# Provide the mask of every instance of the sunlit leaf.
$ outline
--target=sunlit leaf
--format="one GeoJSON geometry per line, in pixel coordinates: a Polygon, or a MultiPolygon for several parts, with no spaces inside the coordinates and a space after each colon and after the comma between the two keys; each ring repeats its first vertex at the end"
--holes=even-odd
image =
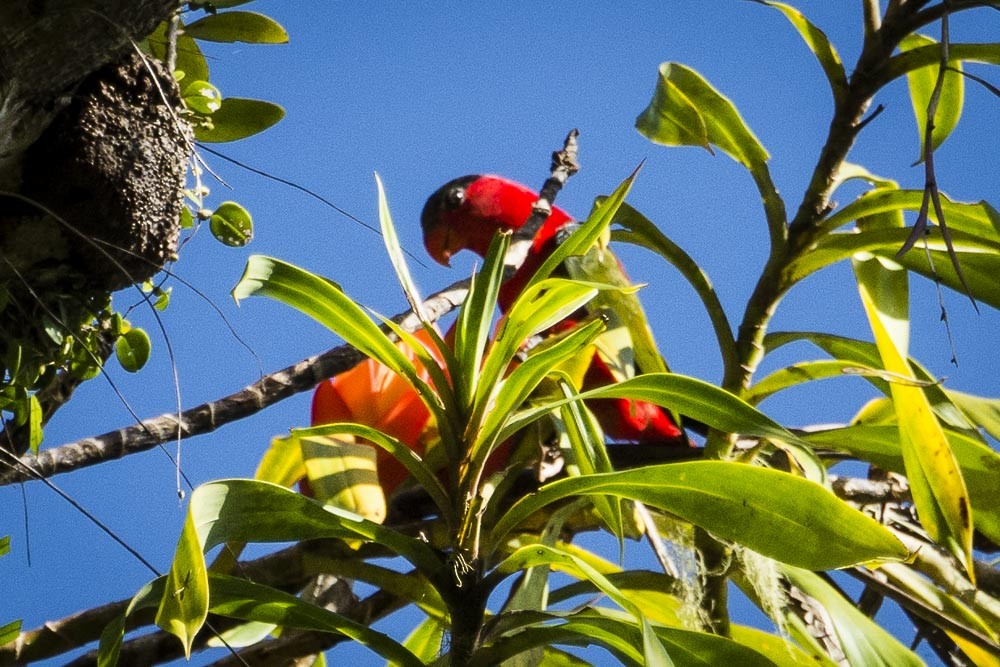
{"type": "Polygon", "coordinates": [[[124,637],[126,621],[135,612],[142,609],[154,609],[161,603],[165,589],[166,576],[160,576],[141,588],[130,601],[124,612],[107,624],[101,634],[98,647],[97,667],[113,667],[118,664],[122,642],[124,637]]]}
{"type": "Polygon", "coordinates": [[[696,145],[710,150],[713,144],[748,169],[761,195],[772,242],[778,242],[785,233],[786,217],[785,206],[772,180],[767,164],[769,155],[760,142],[745,123],[734,105],[716,90],[695,71],[681,64],[668,62],[660,65],[656,89],[649,105],[636,119],[636,127],[641,134],[656,143],[673,146],[696,145]]]}
{"type": "Polygon", "coordinates": [[[201,114],[211,114],[220,109],[222,101],[222,94],[215,86],[206,81],[196,80],[185,83],[182,93],[182,98],[189,109],[201,114]]]}
{"type": "Polygon", "coordinates": [[[746,125],[733,105],[693,70],[681,64],[668,62],[660,65],[657,85],[653,100],[636,121],[636,126],[643,135],[655,142],[668,145],[696,145],[708,148],[708,144],[716,146],[751,171],[763,168],[770,156],[746,125]]]}
{"type": "Polygon", "coordinates": [[[969,418],[975,425],[982,428],[995,439],[1000,440],[1000,398],[990,398],[978,396],[955,390],[945,390],[947,395],[969,418]]]}
{"type": "MultiPolygon", "coordinates": [[[[789,267],[789,279],[796,282],[819,269],[850,258],[856,253],[866,251],[892,260],[901,246],[908,238],[910,229],[877,229],[856,233],[829,234],[823,237],[809,253],[789,267]]],[[[1000,243],[974,236],[964,232],[951,230],[952,242],[973,297],[979,301],[1000,309],[1000,287],[994,277],[1000,270],[1000,243]]],[[[946,246],[937,228],[933,227],[921,241],[931,254],[932,264],[928,263],[924,252],[910,252],[897,260],[902,266],[939,281],[951,288],[964,293],[964,289],[949,259],[946,246]]]]}
{"type": "MultiPolygon", "coordinates": [[[[933,538],[957,558],[972,578],[972,511],[961,471],[942,428],[924,392],[919,387],[898,383],[890,383],[890,391],[897,414],[904,465],[918,514],[924,527],[933,538]]],[[[854,261],[854,266],[860,294],[885,370],[912,378],[912,371],[906,359],[909,333],[908,298],[908,285],[905,272],[887,260],[871,259],[854,261]]]]}
{"type": "Polygon", "coordinates": [[[371,445],[325,436],[305,436],[299,438],[304,463],[313,497],[325,504],[329,504],[354,513],[370,521],[381,523],[385,520],[387,509],[385,496],[379,484],[376,462],[376,448],[371,445]]]}
{"type": "MultiPolygon", "coordinates": [[[[931,150],[936,150],[955,128],[961,116],[964,96],[964,80],[961,74],[962,64],[957,60],[949,60],[948,65],[949,69],[945,74],[933,123],[931,150]]],[[[925,130],[928,120],[928,105],[936,85],[939,74],[939,66],[927,66],[907,72],[907,77],[912,105],[917,125],[921,149],[917,162],[923,162],[926,153],[925,138],[925,130]]],[[[934,44],[934,39],[914,33],[904,37],[900,44],[900,49],[904,52],[919,47],[934,44]]]]}
{"type": "MultiPolygon", "coordinates": [[[[510,234],[496,234],[489,247],[483,269],[473,278],[469,293],[462,305],[455,327],[454,342],[455,355],[461,372],[454,379],[459,402],[466,409],[472,406],[478,393],[483,359],[490,333],[503,274],[504,259],[510,244],[510,234]]],[[[497,357],[496,362],[499,367],[500,362],[497,357]]],[[[514,344],[519,346],[523,340],[514,344]]]]}
{"type": "Polygon", "coordinates": [[[243,247],[253,239],[253,225],[250,213],[241,205],[232,201],[222,203],[213,213],[210,219],[210,230],[214,237],[225,245],[232,247],[243,247]]]}
{"type": "Polygon", "coordinates": [[[287,487],[304,477],[306,473],[301,448],[297,440],[291,437],[274,437],[258,464],[253,478],[287,487]]]}
{"type": "Polygon", "coordinates": [[[899,559],[907,557],[906,549],[883,526],[839,500],[821,485],[787,473],[743,464],[716,461],[701,461],[651,466],[640,469],[559,480],[520,500],[502,517],[491,533],[497,541],[535,512],[560,499],[585,494],[603,493],[631,499],[662,509],[704,528],[716,536],[745,545],[772,558],[810,569],[822,570],[881,559],[899,559]]]}
{"type": "Polygon", "coordinates": [[[186,657],[190,659],[191,650],[195,637],[202,627],[208,615],[208,573],[202,548],[203,544],[195,514],[197,490],[192,494],[191,503],[164,586],[164,593],[156,615],[156,624],[162,629],[177,637],[184,647],[186,657]]]}
{"type": "Polygon", "coordinates": [[[282,26],[272,19],[259,13],[240,11],[230,11],[209,15],[185,27],[185,34],[196,39],[224,43],[241,42],[263,44],[288,43],[288,35],[282,26]]]}
{"type": "Polygon", "coordinates": [[[894,377],[880,369],[858,364],[857,362],[834,359],[833,360],[803,361],[775,371],[752,385],[744,394],[744,399],[750,404],[755,405],[778,392],[804,383],[821,379],[868,376],[891,381],[908,382],[912,384],[921,384],[912,378],[894,377]]]}
{"type": "Polygon", "coordinates": [[[147,333],[142,328],[129,328],[116,340],[115,347],[116,356],[123,369],[130,372],[138,372],[146,363],[150,355],[151,347],[151,342],[147,333]]]}
{"type": "Polygon", "coordinates": [[[22,622],[21,620],[15,620],[0,626],[0,646],[13,641],[19,636],[21,630],[22,622]]]}
{"type": "MultiPolygon", "coordinates": [[[[43,440],[43,410],[40,402],[36,394],[31,394],[28,398],[27,402],[28,410],[28,415],[26,423],[28,428],[28,438],[29,450],[33,453],[37,453],[39,447],[43,440]]],[[[148,349],[146,353],[148,355],[148,349]]]]}
{"type": "Polygon", "coordinates": [[[409,271],[402,248],[395,230],[381,178],[376,172],[374,176],[376,182],[378,197],[378,210],[381,230],[386,249],[397,276],[398,281],[413,312],[419,315],[421,320],[427,322],[428,318],[423,309],[422,300],[415,283],[409,271]]]}
{"type": "Polygon", "coordinates": [[[807,653],[786,637],[779,636],[748,626],[734,624],[730,625],[730,635],[733,640],[765,656],[778,667],[802,667],[806,665],[823,665],[822,661],[816,656],[807,653]]]}
{"type": "Polygon", "coordinates": [[[260,133],[279,122],[286,113],[281,106],[263,100],[229,97],[221,99],[219,108],[211,115],[211,126],[195,125],[195,138],[199,141],[209,143],[219,143],[235,141],[260,133]]]}
{"type": "Polygon", "coordinates": [[[585,253],[603,236],[607,235],[607,230],[619,208],[630,190],[638,172],[637,169],[618,186],[612,194],[598,201],[588,218],[583,222],[547,256],[544,262],[533,275],[527,284],[525,290],[546,279],[571,256],[578,256],[585,253]]]}
{"type": "Polygon", "coordinates": [[[977,634],[986,642],[996,643],[998,638],[997,631],[993,628],[978,614],[967,606],[958,595],[951,595],[943,591],[936,585],[907,565],[899,563],[887,563],[881,571],[889,582],[915,600],[957,625],[977,634]]]}
{"type": "Polygon", "coordinates": [[[442,654],[442,649],[446,626],[438,619],[428,617],[415,627],[403,642],[403,646],[412,653],[423,664],[429,664],[442,654]]]}
{"type": "Polygon", "coordinates": [[[333,435],[346,435],[359,437],[387,451],[406,468],[407,472],[417,480],[437,506],[443,517],[449,514],[450,502],[446,491],[434,473],[406,443],[366,425],[345,423],[336,423],[303,429],[293,429],[292,434],[294,438],[326,437],[333,435]]]}

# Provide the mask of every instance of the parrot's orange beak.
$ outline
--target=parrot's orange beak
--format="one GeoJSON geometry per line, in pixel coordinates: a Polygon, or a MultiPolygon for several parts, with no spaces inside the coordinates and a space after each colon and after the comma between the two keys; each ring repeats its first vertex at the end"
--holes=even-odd
{"type": "Polygon", "coordinates": [[[450,225],[440,224],[425,233],[425,247],[430,257],[443,266],[450,267],[450,257],[462,248],[451,247],[452,237],[450,225]]]}

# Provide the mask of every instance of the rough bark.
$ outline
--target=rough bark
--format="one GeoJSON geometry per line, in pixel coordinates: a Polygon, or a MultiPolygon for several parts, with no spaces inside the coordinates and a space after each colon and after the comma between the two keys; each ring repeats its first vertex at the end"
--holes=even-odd
{"type": "Polygon", "coordinates": [[[173,77],[157,63],[141,56],[135,46],[178,6],[179,0],[7,0],[0,4],[0,385],[42,390],[51,385],[72,366],[92,366],[94,337],[107,313],[109,293],[149,278],[175,256],[187,161],[192,147],[190,128],[176,116],[181,104],[173,77]]]}

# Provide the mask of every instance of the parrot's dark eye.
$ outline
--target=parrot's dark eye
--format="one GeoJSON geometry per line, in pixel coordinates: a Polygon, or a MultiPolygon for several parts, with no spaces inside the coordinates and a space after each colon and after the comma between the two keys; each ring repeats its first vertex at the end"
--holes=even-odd
{"type": "Polygon", "coordinates": [[[447,194],[445,205],[445,209],[454,209],[461,206],[465,197],[465,188],[461,187],[454,187],[447,194]]]}

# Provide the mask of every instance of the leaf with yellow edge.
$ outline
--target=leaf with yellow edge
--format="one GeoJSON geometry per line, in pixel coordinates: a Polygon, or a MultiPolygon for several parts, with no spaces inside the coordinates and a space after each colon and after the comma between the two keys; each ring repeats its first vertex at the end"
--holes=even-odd
{"type": "MultiPolygon", "coordinates": [[[[929,534],[963,564],[971,580],[973,576],[971,507],[963,476],[942,428],[934,413],[925,393],[920,387],[901,383],[890,383],[890,390],[900,430],[903,459],[918,515],[929,534]]],[[[904,269],[890,260],[859,254],[853,261],[860,295],[886,371],[913,378],[913,372],[906,358],[909,332],[907,275],[904,269]]]]}

